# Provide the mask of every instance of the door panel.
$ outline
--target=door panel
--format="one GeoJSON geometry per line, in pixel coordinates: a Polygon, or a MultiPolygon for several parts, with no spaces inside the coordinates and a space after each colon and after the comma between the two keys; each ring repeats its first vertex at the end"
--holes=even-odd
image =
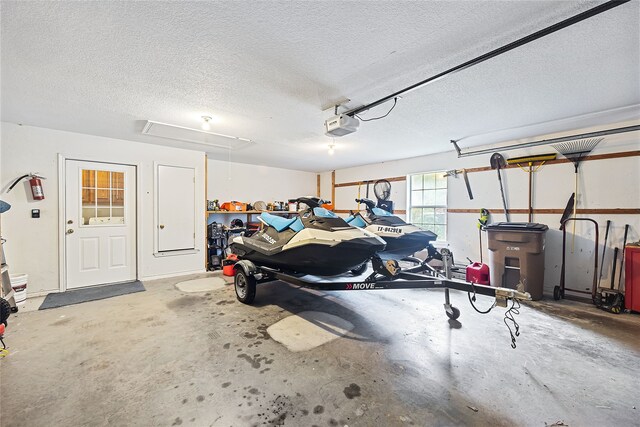
{"type": "Polygon", "coordinates": [[[98,238],[79,238],[80,250],[79,254],[81,258],[80,271],[86,272],[95,270],[99,269],[100,264],[99,243],[100,243],[98,238]]]}
{"type": "Polygon", "coordinates": [[[70,160],[66,160],[65,205],[65,225],[66,283],[68,289],[110,283],[135,280],[136,274],[135,240],[136,236],[136,194],[135,167],[131,166],[70,160]]]}
{"type": "Polygon", "coordinates": [[[162,165],[158,165],[158,248],[159,252],[190,249],[195,248],[195,169],[162,165]]]}
{"type": "Polygon", "coordinates": [[[110,258],[109,267],[114,268],[126,266],[126,256],[127,252],[126,241],[126,236],[110,236],[109,239],[109,252],[110,258]]]}

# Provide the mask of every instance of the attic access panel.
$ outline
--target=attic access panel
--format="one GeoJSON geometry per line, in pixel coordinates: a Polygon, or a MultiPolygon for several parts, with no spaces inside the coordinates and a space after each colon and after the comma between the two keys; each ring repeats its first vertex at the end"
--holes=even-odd
{"type": "Polygon", "coordinates": [[[248,139],[201,130],[153,121],[147,121],[142,131],[142,134],[180,141],[194,143],[222,149],[235,150],[243,149],[255,143],[248,139]]]}

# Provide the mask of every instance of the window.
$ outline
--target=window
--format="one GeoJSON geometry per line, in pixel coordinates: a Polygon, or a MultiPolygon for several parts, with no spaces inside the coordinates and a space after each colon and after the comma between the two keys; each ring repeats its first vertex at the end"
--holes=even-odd
{"type": "Polygon", "coordinates": [[[442,171],[437,173],[428,173],[411,175],[409,181],[409,221],[423,229],[432,231],[438,235],[438,240],[446,240],[447,206],[447,180],[442,171]]]}
{"type": "Polygon", "coordinates": [[[117,172],[98,170],[88,170],[82,169],[82,225],[124,224],[124,172],[117,172]]]}

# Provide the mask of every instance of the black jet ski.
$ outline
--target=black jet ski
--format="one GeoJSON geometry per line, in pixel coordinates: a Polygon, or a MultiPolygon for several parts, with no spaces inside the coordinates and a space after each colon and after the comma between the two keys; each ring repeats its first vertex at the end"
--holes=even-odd
{"type": "Polygon", "coordinates": [[[275,268],[285,271],[322,276],[332,276],[342,274],[364,263],[377,253],[385,248],[385,242],[373,233],[350,225],[334,213],[321,207],[323,200],[313,197],[296,198],[296,202],[305,204],[307,207],[297,218],[289,219],[263,212],[258,219],[263,223],[262,230],[250,236],[239,236],[233,239],[230,245],[231,250],[241,259],[247,259],[259,266],[275,268]]]}
{"type": "Polygon", "coordinates": [[[408,223],[386,211],[377,207],[373,201],[368,199],[356,199],[356,202],[364,204],[368,215],[364,216],[359,212],[351,215],[345,220],[349,224],[371,232],[382,238],[387,244],[385,250],[377,254],[383,259],[391,259],[400,260],[412,255],[424,249],[428,249],[428,258],[439,258],[439,254],[431,243],[437,239],[437,235],[430,231],[422,229],[412,224],[408,223]]]}

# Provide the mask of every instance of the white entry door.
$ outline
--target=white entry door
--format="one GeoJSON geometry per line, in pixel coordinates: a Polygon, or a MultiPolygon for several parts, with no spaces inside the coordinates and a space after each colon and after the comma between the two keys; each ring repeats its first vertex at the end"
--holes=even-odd
{"type": "Polygon", "coordinates": [[[65,232],[66,288],[70,289],[95,285],[136,280],[136,168],[133,166],[70,160],[66,160],[66,173],[65,216],[64,220],[65,232]]]}

